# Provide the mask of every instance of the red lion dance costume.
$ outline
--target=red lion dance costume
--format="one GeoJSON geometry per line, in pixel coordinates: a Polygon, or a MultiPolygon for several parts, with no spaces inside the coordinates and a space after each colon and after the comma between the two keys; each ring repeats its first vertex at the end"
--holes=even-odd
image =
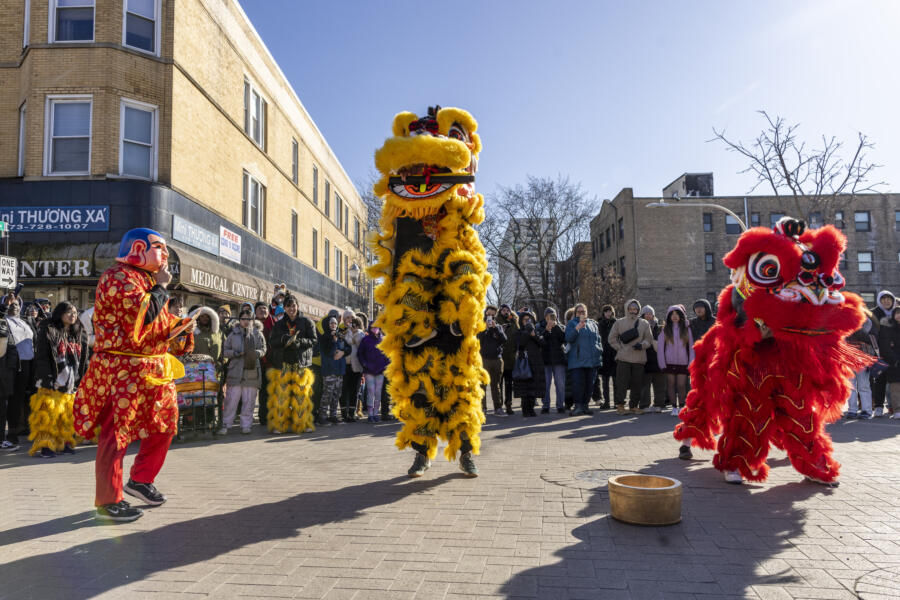
{"type": "Polygon", "coordinates": [[[856,295],[840,291],[845,282],[836,267],[846,246],[846,238],[832,226],[807,231],[803,222],[783,217],[773,229],[755,228],[742,234],[735,248],[723,258],[730,270],[732,283],[720,294],[717,322],[695,346],[696,359],[690,367],[692,387],[673,436],[682,442],[681,458],[691,458],[690,445],[717,452],[712,463],[733,483],[766,480],[769,470],[766,460],[770,444],[786,451],[794,468],[812,481],[836,486],[840,465],[831,457],[833,447],[824,425],[840,418],[853,373],[872,361],[844,342],[845,337],[859,328],[864,320],[863,301],[856,295]]]}
{"type": "Polygon", "coordinates": [[[172,316],[167,309],[167,277],[160,283],[158,271],[166,271],[168,252],[162,235],[150,229],[135,229],[126,233],[120,246],[118,264],[105,271],[98,283],[93,321],[96,338],[93,355],[74,401],[75,431],[85,437],[93,437],[95,427],[100,426],[96,463],[96,493],[97,519],[113,521],[133,521],[143,514],[123,500],[123,461],[128,445],[139,438],[142,442],[124,491],[152,506],[162,504],[166,499],[152,484],[163,464],[170,444],[177,429],[178,412],[174,379],[184,376],[184,367],[169,351],[182,355],[193,350],[193,321],[172,316]]]}

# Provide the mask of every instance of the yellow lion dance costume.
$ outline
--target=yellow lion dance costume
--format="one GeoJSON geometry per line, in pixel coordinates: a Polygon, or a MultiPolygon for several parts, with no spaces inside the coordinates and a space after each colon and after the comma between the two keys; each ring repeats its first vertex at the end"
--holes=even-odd
{"type": "Polygon", "coordinates": [[[474,175],[481,146],[475,119],[464,110],[434,107],[423,118],[409,112],[398,113],[393,122],[393,134],[375,154],[375,164],[381,175],[373,190],[384,201],[379,233],[369,237],[377,262],[367,270],[371,277],[383,280],[375,291],[375,300],[386,308],[378,321],[386,335],[379,346],[390,361],[385,373],[395,416],[404,423],[395,443],[401,449],[411,446],[418,452],[409,476],[421,477],[436,455],[438,438],[446,439],[445,457],[452,462],[460,451],[459,467],[468,476],[478,476],[472,455],[479,453],[481,424],[485,421],[481,403],[488,376],[482,365],[476,334],[484,330],[485,293],[490,282],[485,251],[473,227],[484,220],[483,196],[474,192],[474,175]]]}

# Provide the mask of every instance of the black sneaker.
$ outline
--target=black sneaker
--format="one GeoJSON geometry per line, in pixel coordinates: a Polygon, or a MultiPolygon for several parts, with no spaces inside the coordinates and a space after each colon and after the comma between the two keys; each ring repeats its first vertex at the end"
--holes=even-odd
{"type": "Polygon", "coordinates": [[[409,477],[414,478],[420,477],[431,467],[431,462],[426,455],[416,452],[415,461],[408,471],[409,477]]]}
{"type": "Polygon", "coordinates": [[[62,454],[75,454],[75,451],[73,447],[68,444],[66,444],[62,450],[62,454]]]}
{"type": "Polygon", "coordinates": [[[467,477],[478,477],[478,470],[474,462],[472,452],[461,453],[459,460],[459,467],[467,477]]]}
{"type": "Polygon", "coordinates": [[[143,515],[143,511],[139,508],[131,507],[128,502],[123,500],[117,503],[102,505],[97,507],[95,517],[97,520],[116,522],[128,522],[135,521],[143,515]]]}
{"type": "Polygon", "coordinates": [[[586,415],[590,416],[594,414],[594,413],[591,409],[587,408],[586,407],[583,411],[583,414],[586,415]]]}
{"type": "Polygon", "coordinates": [[[45,448],[41,448],[41,451],[39,455],[38,453],[38,457],[43,458],[52,458],[56,457],[57,454],[53,451],[48,448],[44,447],[45,448]]]}
{"type": "Polygon", "coordinates": [[[509,407],[507,407],[506,410],[506,414],[509,415],[513,415],[515,414],[513,409],[509,407]]]}
{"type": "Polygon", "coordinates": [[[541,414],[549,414],[550,412],[550,408],[548,407],[546,407],[541,409],[541,414]]]}
{"type": "Polygon", "coordinates": [[[158,506],[166,502],[166,497],[156,489],[154,485],[149,483],[139,483],[129,479],[127,483],[124,487],[124,492],[132,496],[142,500],[151,506],[158,506]]]}
{"type": "Polygon", "coordinates": [[[681,445],[679,451],[679,458],[683,460],[691,460],[693,457],[692,452],[690,447],[685,445],[681,445]]]}
{"type": "Polygon", "coordinates": [[[340,421],[337,416],[331,416],[328,418],[328,422],[332,424],[336,424],[340,423],[340,421]]]}

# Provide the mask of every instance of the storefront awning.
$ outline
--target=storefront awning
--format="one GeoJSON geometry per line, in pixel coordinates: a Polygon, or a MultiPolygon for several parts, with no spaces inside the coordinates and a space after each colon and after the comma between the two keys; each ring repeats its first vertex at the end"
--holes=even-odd
{"type": "Polygon", "coordinates": [[[198,293],[210,294],[220,298],[253,303],[260,301],[268,303],[271,299],[274,285],[216,261],[187,250],[173,248],[169,246],[170,255],[169,260],[170,269],[173,274],[173,283],[179,288],[198,293]]]}
{"type": "Polygon", "coordinates": [[[18,279],[26,283],[47,282],[62,282],[71,283],[96,281],[105,270],[114,264],[119,245],[114,243],[50,244],[20,244],[10,244],[10,254],[18,259],[18,279]]]}

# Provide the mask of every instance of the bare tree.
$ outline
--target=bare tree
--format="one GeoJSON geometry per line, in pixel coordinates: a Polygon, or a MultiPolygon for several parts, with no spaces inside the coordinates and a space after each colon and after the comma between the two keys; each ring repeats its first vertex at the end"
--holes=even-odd
{"type": "Polygon", "coordinates": [[[379,228],[379,223],[381,215],[383,200],[374,194],[373,187],[380,177],[380,174],[371,169],[365,179],[356,182],[357,190],[366,208],[366,231],[377,231],[379,228]]]}
{"type": "Polygon", "coordinates": [[[629,297],[629,291],[625,280],[614,266],[606,266],[596,274],[592,274],[586,277],[583,284],[583,288],[588,291],[587,303],[590,314],[599,316],[604,305],[608,304],[614,307],[617,313],[624,309],[624,304],[629,297]]]}
{"type": "Polygon", "coordinates": [[[574,184],[566,177],[560,176],[555,179],[528,176],[526,184],[500,188],[500,192],[488,202],[486,209],[487,217],[479,232],[497,278],[497,297],[512,303],[524,303],[541,308],[554,300],[554,265],[560,258],[569,256],[576,241],[589,239],[589,221],[598,211],[598,202],[587,197],[579,184],[574,184]]]}
{"type": "Polygon", "coordinates": [[[794,210],[809,221],[814,211],[829,218],[852,200],[854,195],[865,192],[876,192],[885,182],[870,183],[872,172],[880,166],[868,160],[866,153],[875,146],[862,132],[858,133],[858,139],[847,158],[842,156],[845,144],[834,137],[822,136],[821,147],[811,148],[798,138],[799,124],[790,124],[782,117],[772,117],[765,111],[758,111],[766,121],[766,128],[749,144],[727,138],[724,130],[713,129],[714,137],[710,140],[724,143],[728,151],[736,152],[748,160],[748,166],[740,172],[755,175],[756,181],[748,193],[752,193],[761,186],[770,188],[775,196],[785,198],[784,210],[794,210]]]}

